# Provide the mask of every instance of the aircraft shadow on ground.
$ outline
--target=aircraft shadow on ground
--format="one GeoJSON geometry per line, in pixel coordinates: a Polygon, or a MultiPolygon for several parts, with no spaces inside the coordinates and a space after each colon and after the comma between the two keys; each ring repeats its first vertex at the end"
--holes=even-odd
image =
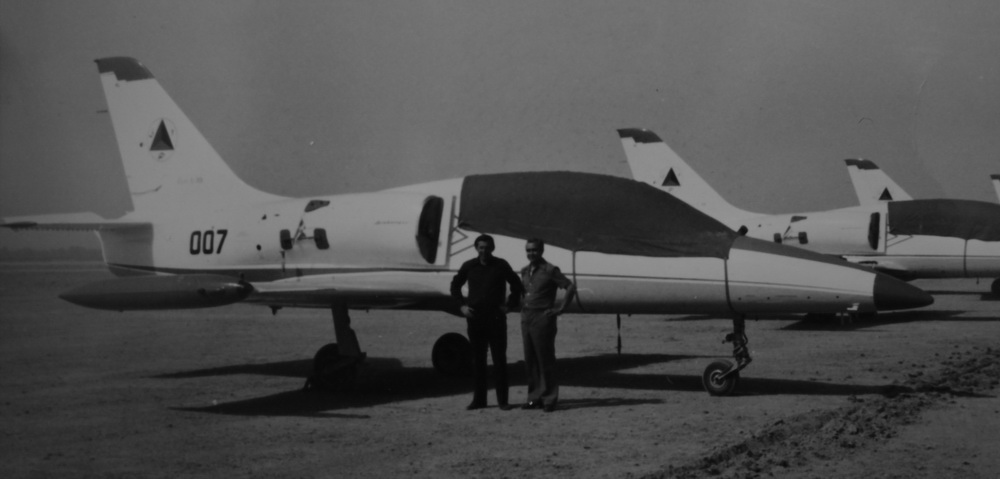
{"type": "MultiPolygon", "coordinates": [[[[369,358],[359,372],[356,386],[349,392],[317,392],[298,389],[260,397],[234,401],[203,407],[178,407],[174,410],[245,416],[294,416],[342,419],[367,419],[368,415],[341,413],[335,411],[428,398],[472,394],[471,377],[445,377],[432,368],[403,367],[397,359],[369,358]]],[[[677,391],[705,394],[700,375],[674,375],[620,372],[629,369],[687,359],[713,358],[709,356],[650,354],[605,355],[559,359],[560,384],[567,387],[602,388],[655,391],[677,391]]],[[[871,386],[828,383],[813,381],[743,377],[737,391],[737,395],[849,395],[888,394],[895,386],[871,386]]],[[[304,384],[310,361],[291,361],[278,363],[224,367],[156,376],[161,379],[197,378],[236,374],[269,374],[302,378],[304,384]]],[[[576,409],[661,403],[658,399],[616,398],[566,398],[560,402],[560,409],[576,409]]],[[[512,389],[526,386],[523,362],[509,364],[509,381],[512,389]]],[[[491,390],[490,403],[494,401],[491,390]]]]}
{"type": "MultiPolygon", "coordinates": [[[[181,410],[241,415],[341,417],[328,411],[342,409],[356,408],[425,398],[472,394],[472,381],[470,377],[447,377],[429,367],[404,367],[399,360],[388,358],[367,358],[359,370],[357,382],[351,392],[321,392],[298,390],[284,392],[269,396],[224,403],[207,407],[175,408],[181,410]]],[[[562,385],[573,386],[577,377],[613,377],[621,374],[615,371],[659,363],[700,357],[694,356],[622,354],[559,359],[559,365],[562,385]]],[[[231,366],[173,373],[154,377],[160,379],[182,379],[244,374],[263,374],[301,378],[303,384],[310,371],[311,361],[303,360],[275,363],[231,366]]],[[[644,401],[624,398],[612,400],[607,399],[572,401],[565,403],[566,408],[599,407],[636,404],[644,401]]],[[[511,388],[524,387],[526,383],[523,360],[508,365],[508,379],[511,388]]]]}

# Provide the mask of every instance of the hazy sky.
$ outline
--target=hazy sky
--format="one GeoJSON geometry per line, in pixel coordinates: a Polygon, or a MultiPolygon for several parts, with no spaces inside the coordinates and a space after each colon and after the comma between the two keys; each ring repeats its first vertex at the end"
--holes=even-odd
{"type": "MultiPolygon", "coordinates": [[[[123,214],[130,204],[119,158],[94,59],[122,55],[136,57],[146,65],[240,177],[259,189],[289,196],[360,192],[477,173],[529,170],[572,170],[630,177],[616,128],[641,127],[655,130],[729,200],[744,209],[775,212],[829,209],[857,204],[842,159],[871,158],[914,197],[947,197],[996,201],[988,175],[1000,172],[1000,12],[995,1],[686,1],[682,2],[256,1],[80,1],[1,0],[0,5],[0,216],[92,210],[110,218],[123,214]]],[[[66,242],[61,233],[1,233],[0,246],[66,242]]],[[[76,234],[68,238],[96,246],[89,236],[76,234]]]]}

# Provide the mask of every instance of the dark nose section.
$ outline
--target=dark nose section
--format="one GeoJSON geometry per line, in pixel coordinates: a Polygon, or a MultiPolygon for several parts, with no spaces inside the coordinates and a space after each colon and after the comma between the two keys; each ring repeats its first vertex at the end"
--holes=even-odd
{"type": "Polygon", "coordinates": [[[916,308],[931,305],[934,301],[932,296],[918,288],[902,281],[881,273],[877,273],[874,283],[873,298],[877,311],[884,311],[916,308]]]}

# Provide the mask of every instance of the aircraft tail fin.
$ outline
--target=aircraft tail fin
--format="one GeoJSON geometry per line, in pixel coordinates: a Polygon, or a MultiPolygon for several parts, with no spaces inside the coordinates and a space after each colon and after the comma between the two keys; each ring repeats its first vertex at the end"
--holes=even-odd
{"type": "Polygon", "coordinates": [[[871,160],[859,159],[845,159],[851,180],[861,205],[868,205],[883,202],[902,200],[912,200],[911,196],[907,193],[887,175],[871,160]]]}
{"type": "Polygon", "coordinates": [[[991,175],[991,180],[996,192],[999,201],[1000,199],[1000,174],[995,174],[991,175]]]}
{"type": "Polygon", "coordinates": [[[131,57],[110,57],[96,60],[135,210],[140,215],[162,211],[181,211],[186,208],[204,208],[216,202],[254,202],[279,197],[254,189],[238,178],[165,91],[147,68],[131,57]]]}
{"type": "Polygon", "coordinates": [[[635,180],[647,183],[671,194],[709,215],[727,224],[756,214],[739,209],[729,203],[671,149],[660,137],[650,130],[630,128],[618,130],[630,169],[635,180]]]}

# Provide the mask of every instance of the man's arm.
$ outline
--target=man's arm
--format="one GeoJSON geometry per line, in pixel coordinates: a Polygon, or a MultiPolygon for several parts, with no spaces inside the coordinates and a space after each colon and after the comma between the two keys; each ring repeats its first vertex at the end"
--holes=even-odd
{"type": "Polygon", "coordinates": [[[555,267],[551,278],[556,282],[557,286],[566,290],[563,302],[557,307],[552,310],[553,314],[558,315],[562,314],[566,307],[570,305],[576,294],[576,287],[574,283],[564,275],[558,267],[555,267]]]}
{"type": "Polygon", "coordinates": [[[507,306],[508,310],[514,310],[518,308],[524,293],[524,288],[519,276],[513,270],[508,264],[508,270],[506,274],[506,280],[509,285],[510,293],[507,302],[507,306]]]}
{"type": "Polygon", "coordinates": [[[451,296],[459,302],[463,307],[465,304],[465,299],[462,293],[462,286],[466,283],[468,276],[468,268],[463,264],[453,278],[450,289],[451,296]]]}

